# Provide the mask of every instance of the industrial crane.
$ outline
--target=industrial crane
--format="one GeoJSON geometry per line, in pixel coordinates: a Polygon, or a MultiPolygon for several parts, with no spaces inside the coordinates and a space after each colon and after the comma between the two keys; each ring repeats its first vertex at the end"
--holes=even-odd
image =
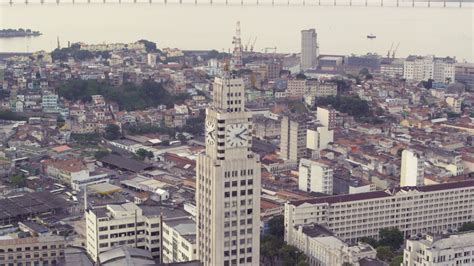
{"type": "Polygon", "coordinates": [[[252,38],[250,36],[245,46],[245,51],[247,52],[252,38]]]}
{"type": "Polygon", "coordinates": [[[392,58],[395,58],[396,53],[398,49],[400,42],[398,42],[396,47],[395,48],[392,53],[392,58]]]}
{"type": "Polygon", "coordinates": [[[394,43],[395,42],[392,42],[391,46],[387,53],[387,58],[390,58],[390,56],[394,43]]]}
{"type": "Polygon", "coordinates": [[[254,48],[254,46],[257,40],[257,36],[256,36],[253,41],[252,45],[250,47],[250,52],[253,52],[254,48]]]}

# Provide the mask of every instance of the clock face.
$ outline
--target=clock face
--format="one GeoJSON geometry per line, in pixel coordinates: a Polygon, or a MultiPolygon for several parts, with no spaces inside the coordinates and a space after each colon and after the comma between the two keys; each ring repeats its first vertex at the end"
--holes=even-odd
{"type": "Polygon", "coordinates": [[[250,136],[249,132],[248,125],[243,123],[238,123],[240,124],[231,124],[226,126],[226,148],[233,148],[244,147],[248,145],[249,136],[250,136]]]}
{"type": "Polygon", "coordinates": [[[206,134],[205,139],[206,137],[206,143],[210,145],[214,145],[216,142],[216,127],[214,122],[212,121],[207,121],[206,124],[205,129],[206,127],[206,134]]]}

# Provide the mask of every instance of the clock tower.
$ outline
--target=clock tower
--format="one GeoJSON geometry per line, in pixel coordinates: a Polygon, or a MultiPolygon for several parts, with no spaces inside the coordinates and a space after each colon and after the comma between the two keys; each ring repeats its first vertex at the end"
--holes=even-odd
{"type": "Polygon", "coordinates": [[[206,151],[198,156],[196,172],[197,242],[197,252],[198,257],[204,265],[259,265],[260,205],[260,198],[261,182],[259,157],[251,152],[252,132],[251,114],[245,111],[245,95],[243,79],[227,75],[220,78],[216,78],[213,84],[213,104],[206,110],[205,133],[206,151]]]}

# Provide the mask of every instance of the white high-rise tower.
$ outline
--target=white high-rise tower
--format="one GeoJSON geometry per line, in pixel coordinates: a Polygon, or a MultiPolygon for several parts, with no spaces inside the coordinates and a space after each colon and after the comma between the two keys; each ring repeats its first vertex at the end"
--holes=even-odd
{"type": "Polygon", "coordinates": [[[220,78],[216,78],[213,85],[213,105],[206,110],[206,153],[198,155],[196,172],[197,186],[196,194],[197,216],[197,251],[199,260],[206,266],[223,265],[259,265],[260,219],[260,199],[261,181],[259,156],[251,152],[252,129],[251,114],[245,111],[244,102],[245,96],[243,79],[227,76],[220,78]]]}
{"type": "Polygon", "coordinates": [[[310,29],[306,30],[301,30],[301,50],[300,67],[302,71],[316,67],[317,61],[318,52],[317,41],[317,35],[315,29],[310,29]]]}
{"type": "Polygon", "coordinates": [[[415,152],[407,149],[402,151],[401,169],[400,186],[424,186],[424,160],[422,156],[415,152]]]}

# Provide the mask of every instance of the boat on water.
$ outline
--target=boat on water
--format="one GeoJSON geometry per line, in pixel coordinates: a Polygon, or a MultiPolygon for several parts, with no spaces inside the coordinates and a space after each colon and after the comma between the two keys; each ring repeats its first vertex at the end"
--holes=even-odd
{"type": "Polygon", "coordinates": [[[377,37],[375,36],[376,35],[371,34],[367,35],[367,38],[370,39],[374,39],[377,37]]]}
{"type": "Polygon", "coordinates": [[[24,29],[21,28],[17,29],[0,29],[0,38],[4,38],[21,37],[34,37],[42,35],[42,33],[38,31],[33,31],[30,29],[24,29]]]}

